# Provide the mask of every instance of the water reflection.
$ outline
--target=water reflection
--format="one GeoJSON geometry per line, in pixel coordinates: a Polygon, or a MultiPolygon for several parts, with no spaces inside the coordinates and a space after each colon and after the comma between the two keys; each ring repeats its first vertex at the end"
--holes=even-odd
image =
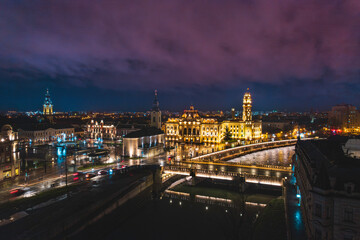
{"type": "Polygon", "coordinates": [[[163,239],[167,238],[176,239],[250,239],[254,223],[269,201],[277,196],[253,195],[248,195],[217,188],[197,186],[189,186],[184,183],[170,190],[166,190],[160,200],[151,200],[147,202],[138,214],[125,223],[119,225],[110,235],[111,237],[121,233],[124,239],[144,239],[149,232],[157,226],[161,226],[161,235],[151,239],[163,239]],[[136,231],[136,223],[141,220],[147,223],[142,226],[143,231],[136,231]],[[182,229],[187,229],[191,226],[191,231],[182,231],[182,229]]]}
{"type": "Polygon", "coordinates": [[[230,160],[228,161],[231,162],[235,162],[250,165],[254,164],[269,165],[276,165],[287,166],[291,163],[291,159],[295,152],[295,147],[293,146],[289,146],[291,147],[285,147],[267,150],[257,152],[249,154],[230,160]]]}

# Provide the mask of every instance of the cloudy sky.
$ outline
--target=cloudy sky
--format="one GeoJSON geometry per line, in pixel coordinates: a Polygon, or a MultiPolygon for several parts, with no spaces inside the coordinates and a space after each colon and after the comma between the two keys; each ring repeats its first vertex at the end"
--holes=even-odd
{"type": "Polygon", "coordinates": [[[127,1],[115,0],[63,0],[59,1],[37,0],[0,0],[0,110],[40,110],[45,89],[50,88],[56,111],[81,110],[127,111],[142,111],[151,107],[153,90],[158,88],[161,109],[182,110],[192,103],[198,108],[204,110],[240,108],[243,93],[249,88],[253,94],[255,110],[325,110],[334,104],[349,103],[359,106],[360,92],[360,0],[224,0],[192,1],[176,0],[127,1]]]}

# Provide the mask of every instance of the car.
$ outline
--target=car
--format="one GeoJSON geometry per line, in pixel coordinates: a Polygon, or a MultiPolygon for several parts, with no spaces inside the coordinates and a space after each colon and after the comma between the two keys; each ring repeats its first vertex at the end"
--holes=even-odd
{"type": "Polygon", "coordinates": [[[74,181],[78,181],[79,179],[82,180],[83,180],[85,174],[82,172],[77,172],[73,173],[73,179],[74,181]]]}
{"type": "Polygon", "coordinates": [[[98,170],[98,175],[106,175],[108,172],[105,170],[100,170],[99,172],[98,170]]]}
{"type": "Polygon", "coordinates": [[[16,188],[18,189],[14,189],[10,190],[11,197],[12,196],[19,196],[25,193],[25,190],[24,190],[20,188],[16,188]]]}
{"type": "Polygon", "coordinates": [[[86,179],[90,179],[96,176],[96,174],[92,173],[88,173],[85,175],[86,179]]]}
{"type": "Polygon", "coordinates": [[[82,172],[77,172],[73,173],[73,176],[81,176],[86,175],[82,172]]]}

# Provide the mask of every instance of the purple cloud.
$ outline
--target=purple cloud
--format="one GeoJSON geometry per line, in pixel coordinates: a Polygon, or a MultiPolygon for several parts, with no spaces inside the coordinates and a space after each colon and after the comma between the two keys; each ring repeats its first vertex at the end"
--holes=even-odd
{"type": "MultiPolygon", "coordinates": [[[[231,86],[240,84],[244,81],[281,84],[293,78],[307,81],[323,78],[327,81],[336,82],[358,81],[360,65],[360,2],[356,0],[339,1],[325,0],[316,1],[274,0],[180,1],[182,0],[124,1],[67,0],[61,1],[36,0],[32,1],[9,1],[0,4],[0,26],[1,40],[0,64],[2,71],[12,69],[47,74],[53,78],[60,78],[76,86],[94,85],[103,88],[119,89],[148,88],[173,88],[192,85],[205,86],[210,84],[231,86]]],[[[30,79],[24,74],[16,74],[17,78],[30,79]]]]}

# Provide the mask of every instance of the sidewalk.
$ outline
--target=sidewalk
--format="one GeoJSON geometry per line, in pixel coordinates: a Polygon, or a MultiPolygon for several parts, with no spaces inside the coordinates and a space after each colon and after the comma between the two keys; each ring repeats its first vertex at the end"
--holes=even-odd
{"type": "Polygon", "coordinates": [[[298,200],[296,196],[296,191],[294,186],[290,184],[288,184],[286,188],[287,190],[286,198],[287,208],[287,216],[288,224],[290,232],[289,236],[291,240],[306,240],[307,238],[305,227],[303,220],[303,218],[300,206],[298,206],[298,200]]]}

